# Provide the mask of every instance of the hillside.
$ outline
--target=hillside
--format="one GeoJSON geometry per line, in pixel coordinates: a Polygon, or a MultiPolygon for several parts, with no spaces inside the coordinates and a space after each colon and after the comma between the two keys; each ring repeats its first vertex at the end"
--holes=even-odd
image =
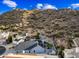
{"type": "Polygon", "coordinates": [[[79,11],[75,10],[66,9],[54,10],[33,10],[27,11],[19,9],[14,9],[16,10],[13,10],[9,12],[5,13],[1,15],[0,16],[0,29],[4,30],[17,31],[25,31],[31,34],[37,33],[38,32],[42,33],[46,35],[46,37],[51,38],[54,36],[56,39],[58,44],[61,40],[63,42],[61,43],[60,44],[60,45],[64,43],[66,46],[66,48],[68,44],[67,44],[69,39],[76,38],[74,37],[79,37],[79,11]],[[59,40],[59,41],[57,40],[58,38],[59,40]]]}

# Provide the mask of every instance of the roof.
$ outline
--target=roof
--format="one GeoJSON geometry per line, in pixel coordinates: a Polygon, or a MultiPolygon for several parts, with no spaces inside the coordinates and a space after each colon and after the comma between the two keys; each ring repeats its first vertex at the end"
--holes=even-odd
{"type": "Polygon", "coordinates": [[[65,56],[66,57],[74,57],[75,51],[74,47],[73,49],[66,49],[64,50],[65,56]]]}
{"type": "Polygon", "coordinates": [[[21,39],[16,39],[13,41],[19,41],[21,39]]]}
{"type": "MultiPolygon", "coordinates": [[[[16,49],[14,50],[29,50],[37,46],[38,45],[44,48],[47,43],[45,41],[44,45],[42,41],[25,41],[27,42],[22,42],[14,48],[16,49]]],[[[47,46],[46,48],[48,49],[47,46]]]]}
{"type": "Polygon", "coordinates": [[[34,41],[25,41],[27,42],[22,42],[14,48],[16,49],[14,50],[22,50],[29,49],[34,45],[37,43],[34,41]]]}
{"type": "Polygon", "coordinates": [[[73,40],[76,46],[79,47],[79,38],[76,38],[73,40]]]}
{"type": "Polygon", "coordinates": [[[79,51],[78,53],[76,49],[78,48],[73,48],[71,49],[66,49],[64,50],[65,56],[66,57],[74,57],[79,58],[79,51]]]}
{"type": "Polygon", "coordinates": [[[76,53],[75,56],[77,58],[79,58],[79,53],[76,53]]]}

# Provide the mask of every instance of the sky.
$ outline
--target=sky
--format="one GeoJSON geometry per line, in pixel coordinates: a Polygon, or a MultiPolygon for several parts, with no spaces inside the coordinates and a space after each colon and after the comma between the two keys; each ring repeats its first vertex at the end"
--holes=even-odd
{"type": "Polygon", "coordinates": [[[59,10],[57,9],[67,8],[79,10],[79,0],[0,0],[0,14],[11,10],[16,8],[20,8],[26,10],[30,10],[35,9],[39,10],[39,9],[43,10],[48,9],[54,9],[59,10]]]}

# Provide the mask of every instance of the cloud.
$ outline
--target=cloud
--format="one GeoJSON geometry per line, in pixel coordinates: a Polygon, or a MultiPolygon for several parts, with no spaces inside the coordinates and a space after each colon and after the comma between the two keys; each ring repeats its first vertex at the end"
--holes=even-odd
{"type": "Polygon", "coordinates": [[[16,8],[17,4],[13,1],[9,0],[3,0],[3,4],[4,4],[8,6],[14,8],[16,8]]]}
{"type": "Polygon", "coordinates": [[[55,5],[48,4],[44,4],[38,3],[36,6],[37,9],[43,9],[41,10],[50,9],[56,9],[57,11],[57,7],[53,6],[55,5]]]}
{"type": "Polygon", "coordinates": [[[44,4],[39,4],[41,3],[37,4],[36,8],[37,6],[37,9],[42,9],[43,5],[44,4]]]}
{"type": "Polygon", "coordinates": [[[27,8],[23,8],[23,10],[29,10],[27,8]]]}
{"type": "Polygon", "coordinates": [[[71,8],[74,9],[79,8],[79,3],[75,3],[77,4],[72,4],[67,8],[71,8]]]}
{"type": "Polygon", "coordinates": [[[70,5],[68,8],[69,9],[71,9],[70,5]]]}
{"type": "Polygon", "coordinates": [[[70,5],[74,8],[78,8],[79,7],[79,3],[75,4],[70,5]]]}
{"type": "Polygon", "coordinates": [[[45,4],[43,8],[44,9],[56,9],[56,10],[58,9],[54,6],[49,4],[45,4]]]}

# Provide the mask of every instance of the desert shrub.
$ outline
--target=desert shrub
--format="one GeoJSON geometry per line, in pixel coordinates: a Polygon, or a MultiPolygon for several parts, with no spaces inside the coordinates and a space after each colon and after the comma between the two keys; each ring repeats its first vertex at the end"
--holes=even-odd
{"type": "Polygon", "coordinates": [[[79,37],[79,33],[75,33],[74,36],[75,37],[79,37]]]}
{"type": "Polygon", "coordinates": [[[38,34],[35,36],[35,39],[40,39],[39,34],[40,36],[40,33],[36,33],[38,34]]]}
{"type": "Polygon", "coordinates": [[[7,44],[13,43],[12,42],[12,36],[9,36],[7,40],[6,39],[7,44]]]}
{"type": "Polygon", "coordinates": [[[63,36],[65,34],[63,32],[59,32],[53,35],[58,38],[59,38],[63,36]]]}
{"type": "Polygon", "coordinates": [[[64,58],[64,51],[63,53],[64,47],[62,46],[58,46],[56,47],[57,51],[57,54],[60,58],[64,58]]]}

